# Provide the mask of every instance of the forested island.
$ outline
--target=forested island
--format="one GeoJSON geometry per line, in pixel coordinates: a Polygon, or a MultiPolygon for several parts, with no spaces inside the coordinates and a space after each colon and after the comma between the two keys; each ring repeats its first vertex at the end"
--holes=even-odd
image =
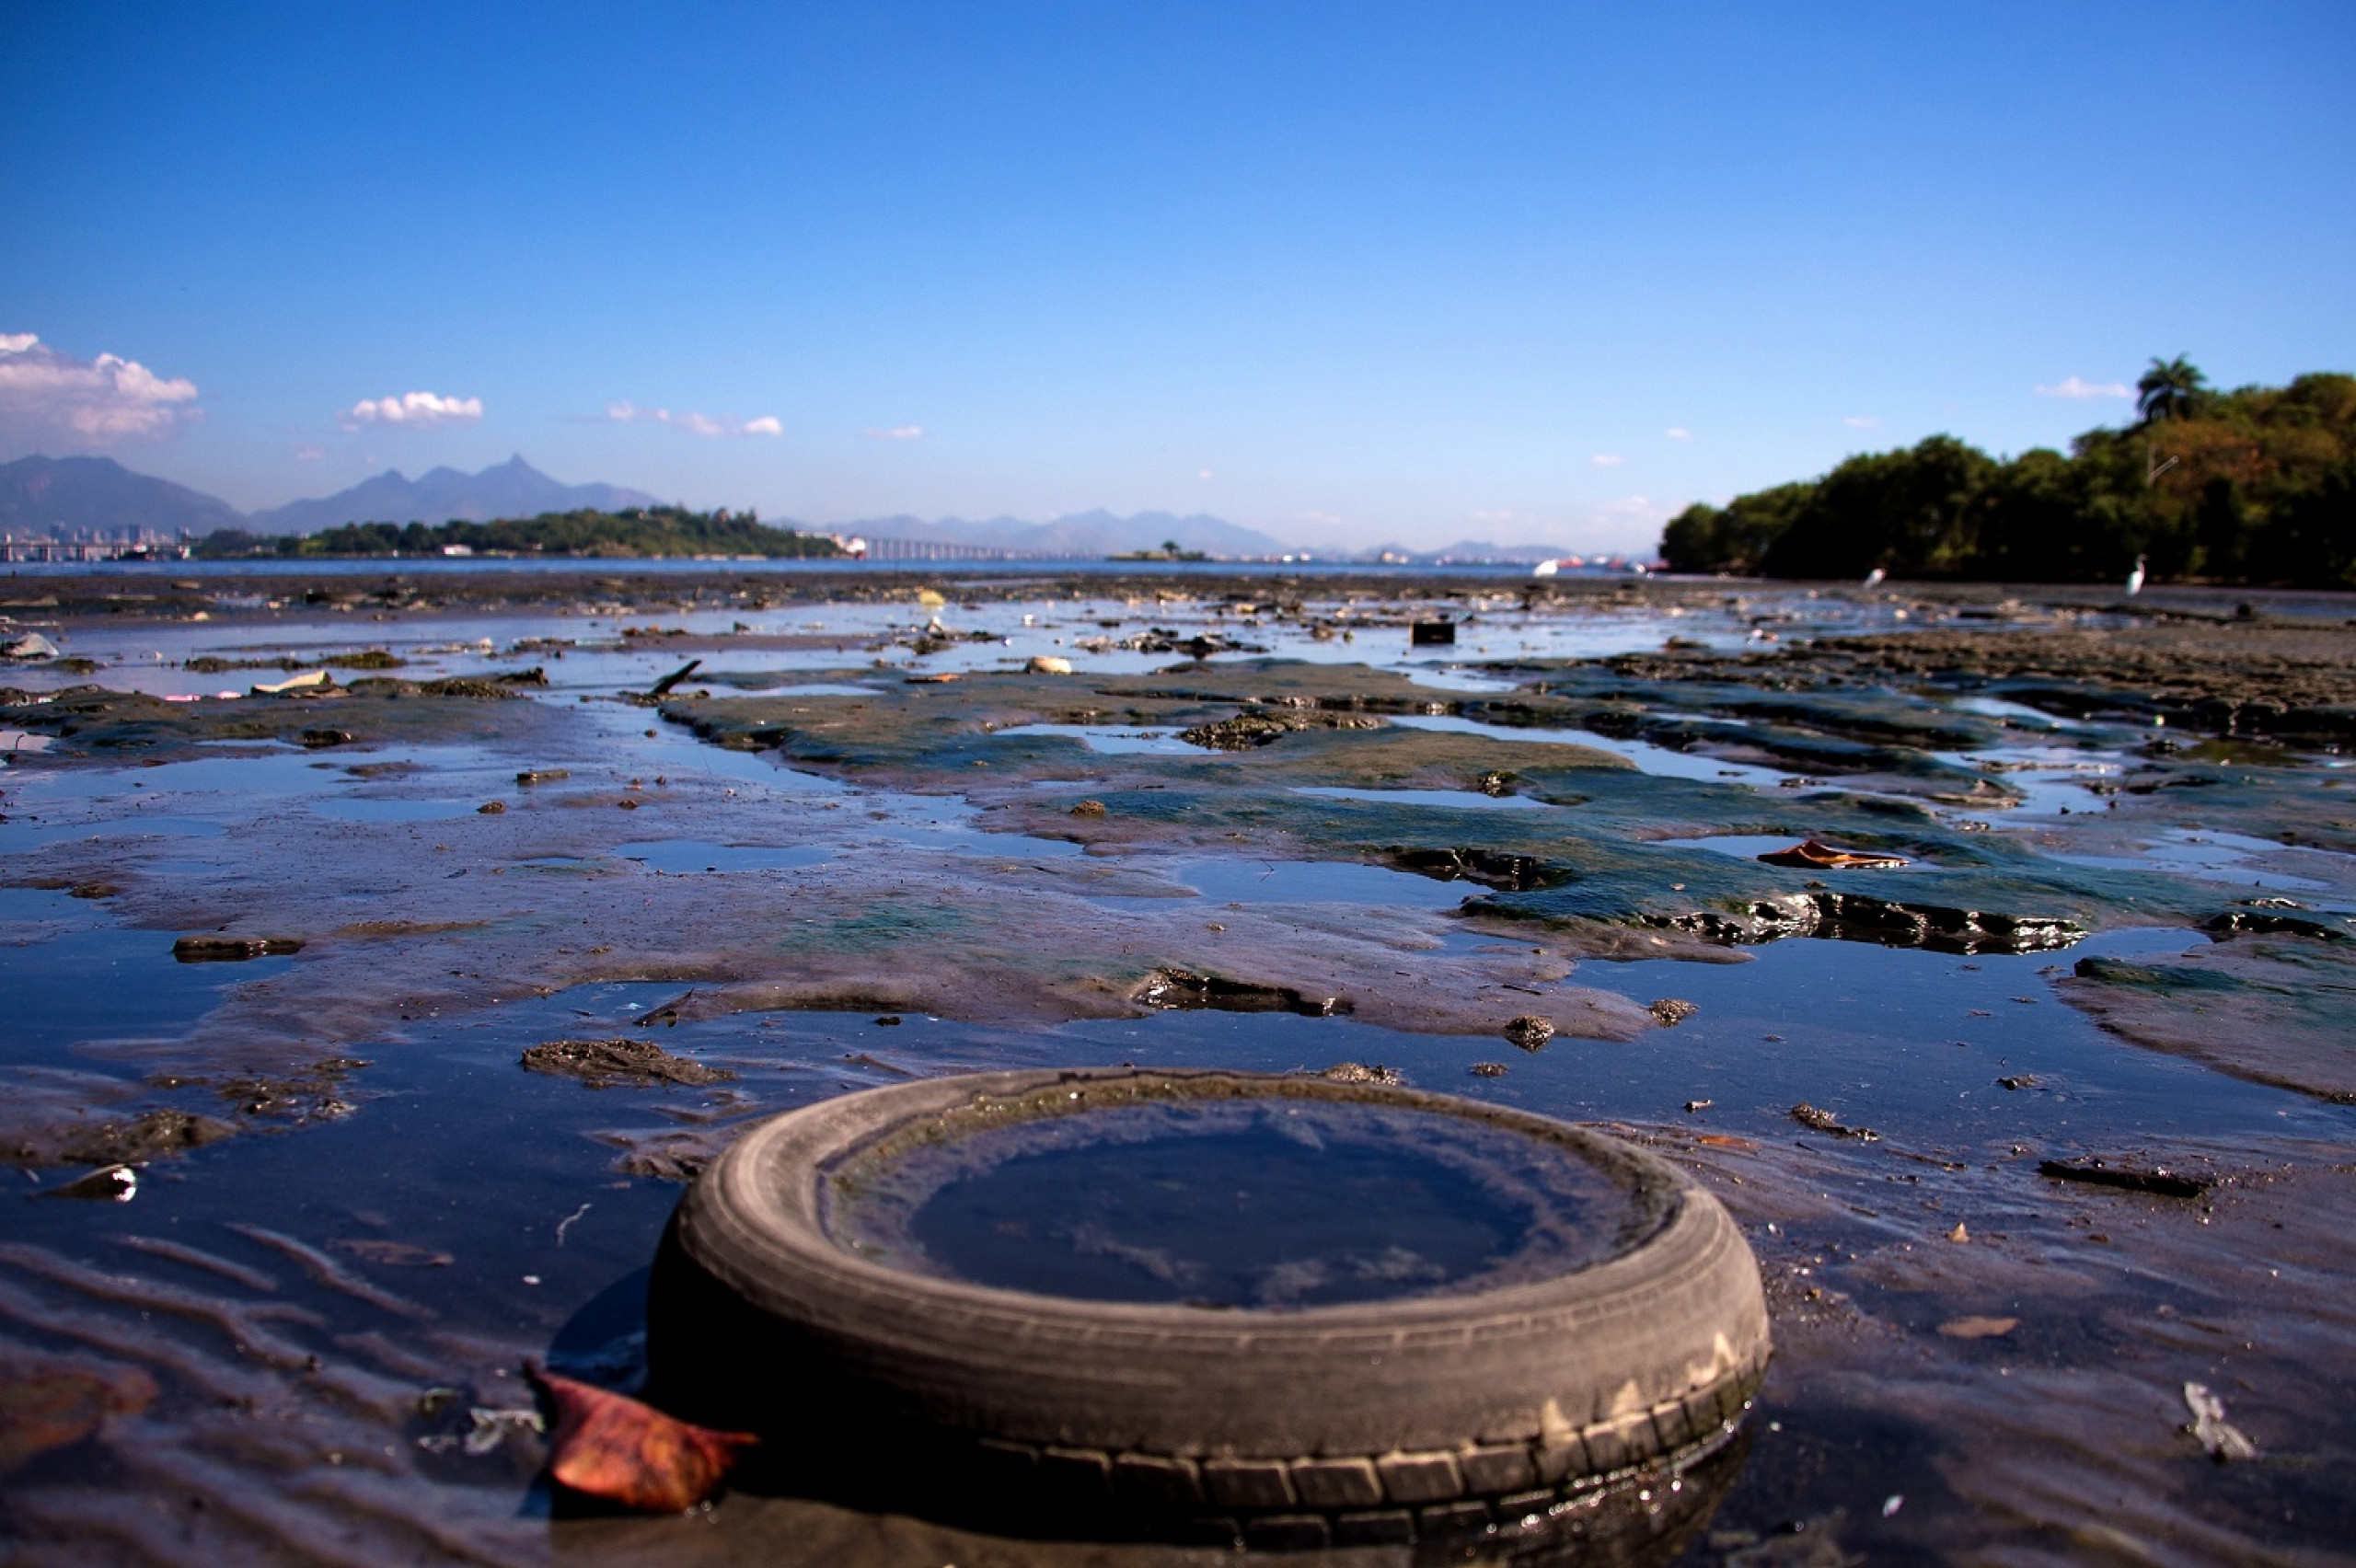
{"type": "Polygon", "coordinates": [[[441,524],[372,522],[349,524],[307,535],[261,536],[237,529],[216,530],[195,546],[194,554],[204,559],[277,558],[347,558],[463,555],[615,559],[683,557],[832,558],[846,554],[832,538],[762,525],[755,512],[693,512],[675,505],[616,511],[582,510],[484,522],[453,520],[441,524]]]}
{"type": "Polygon", "coordinates": [[[1739,496],[1722,508],[1697,502],[1667,525],[1661,555],[1675,571],[1753,573],[1783,578],[1862,577],[1877,568],[1895,577],[2058,582],[2122,580],[2142,557],[2152,579],[2311,588],[2356,588],[2356,375],[2313,373],[2282,386],[2212,390],[2198,368],[2183,358],[2154,362],[2139,382],[2138,420],[2124,428],[2098,428],[2076,437],[2068,455],[2042,447],[2001,459],[1944,434],[1910,448],[1852,457],[1822,477],[1739,496]]]}

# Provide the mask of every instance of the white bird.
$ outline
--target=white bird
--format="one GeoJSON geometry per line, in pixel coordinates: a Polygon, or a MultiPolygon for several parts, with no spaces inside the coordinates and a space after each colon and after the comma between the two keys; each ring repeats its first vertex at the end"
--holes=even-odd
{"type": "Polygon", "coordinates": [[[1876,567],[1868,574],[1864,582],[1863,587],[1869,590],[1878,587],[1886,579],[1886,571],[1880,567],[1876,567]]]}
{"type": "Polygon", "coordinates": [[[2128,576],[2125,585],[2125,594],[2131,597],[2139,594],[2145,582],[2146,574],[2146,558],[2139,553],[2134,566],[2128,576]]]}

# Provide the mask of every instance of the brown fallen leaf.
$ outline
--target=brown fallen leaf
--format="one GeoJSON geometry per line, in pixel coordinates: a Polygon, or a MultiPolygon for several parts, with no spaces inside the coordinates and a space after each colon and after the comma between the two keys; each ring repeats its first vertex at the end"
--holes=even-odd
{"type": "Polygon", "coordinates": [[[0,1365],[0,1474],[7,1473],[41,1453],[77,1442],[96,1432],[108,1415],[114,1413],[135,1414],[151,1403],[158,1392],[153,1379],[140,1369],[66,1358],[12,1355],[0,1365]]]}
{"type": "Polygon", "coordinates": [[[2008,1335],[2018,1324],[2019,1319],[2005,1317],[1965,1316],[1940,1323],[1935,1331],[1942,1336],[1953,1339],[1974,1340],[2008,1335]]]}
{"type": "Polygon", "coordinates": [[[569,1489],[647,1512],[683,1512],[712,1494],[744,1451],[758,1443],[756,1435],[718,1431],[681,1421],[629,1397],[556,1375],[527,1363],[525,1371],[547,1399],[551,1413],[549,1475],[569,1489]]]}
{"type": "Polygon", "coordinates": [[[1756,858],[1759,861],[1780,866],[1816,870],[1831,869],[1869,869],[1902,867],[1909,863],[1905,858],[1883,853],[1839,848],[1811,838],[1789,848],[1760,854],[1756,858]]]}

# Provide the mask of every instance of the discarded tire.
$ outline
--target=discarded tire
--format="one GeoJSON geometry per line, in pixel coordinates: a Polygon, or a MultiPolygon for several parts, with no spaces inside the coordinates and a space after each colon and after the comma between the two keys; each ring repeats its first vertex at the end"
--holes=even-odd
{"type": "MultiPolygon", "coordinates": [[[[1756,1262],[1720,1205],[1672,1165],[1614,1139],[1524,1113],[1396,1088],[1214,1071],[1005,1072],[915,1082],[844,1097],[772,1118],[746,1133],[692,1185],[667,1229],[651,1286],[648,1349],[654,1397],[696,1420],[762,1431],[784,1483],[852,1492],[918,1511],[989,1509],[1059,1534],[1114,1526],[1279,1545],[1410,1540],[1480,1528],[1698,1461],[1732,1438],[1770,1354],[1756,1262]],[[1455,1274],[1410,1248],[1334,1252],[1345,1264],[1236,1265],[1260,1296],[1249,1303],[1088,1298],[1092,1288],[1015,1289],[939,1268],[908,1240],[965,1176],[1031,1170],[1038,1148],[1098,1136],[1144,1159],[1161,1133],[1250,1125],[1322,1151],[1303,1170],[1377,1170],[1383,1148],[1431,1149],[1435,1182],[1531,1217],[1522,1231],[1455,1274]],[[1547,1211],[1585,1203],[1578,1225],[1547,1211]]],[[[1089,1231],[1071,1254],[1080,1274],[1154,1251],[1089,1231]]],[[[1292,1223],[1296,1207],[1212,1236],[1214,1251],[1292,1223]]],[[[1161,1266],[1177,1290],[1206,1273],[1183,1261],[1161,1266]]]]}

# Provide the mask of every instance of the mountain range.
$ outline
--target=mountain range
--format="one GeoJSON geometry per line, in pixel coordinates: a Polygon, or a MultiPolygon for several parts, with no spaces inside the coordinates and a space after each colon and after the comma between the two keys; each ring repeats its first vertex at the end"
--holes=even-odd
{"type": "MultiPolygon", "coordinates": [[[[110,458],[29,456],[0,466],[0,526],[17,534],[126,536],[140,530],[167,535],[238,529],[259,534],[306,534],[352,522],[485,521],[583,509],[612,511],[658,504],[657,497],[605,483],[569,485],[549,477],[518,456],[470,475],[445,467],[410,478],[393,469],[329,497],[297,501],[247,516],[218,499],[167,480],[134,473],[110,458]]],[[[1218,559],[1281,556],[1290,548],[1270,536],[1211,515],[1145,512],[1124,517],[1101,509],[1038,522],[1012,518],[927,520],[901,514],[822,527],[779,519],[770,522],[797,530],[1001,550],[1017,555],[1082,559],[1158,548],[1167,543],[1218,559]]],[[[1468,540],[1438,551],[1320,549],[1322,559],[1529,561],[1566,553],[1556,547],[1536,544],[1505,547],[1468,540]]]]}
{"type": "Polygon", "coordinates": [[[519,455],[471,476],[447,467],[436,467],[411,480],[395,468],[329,497],[298,501],[251,514],[246,525],[249,531],[267,534],[307,533],[360,521],[438,523],[450,520],[484,521],[585,509],[618,511],[659,504],[658,498],[640,491],[602,483],[566,485],[534,468],[519,455]]]}
{"type": "Polygon", "coordinates": [[[13,534],[93,533],[109,536],[132,535],[143,529],[169,535],[184,531],[199,534],[246,525],[246,518],[225,502],[176,483],[130,471],[110,458],[29,456],[0,466],[0,527],[13,534]]]}

